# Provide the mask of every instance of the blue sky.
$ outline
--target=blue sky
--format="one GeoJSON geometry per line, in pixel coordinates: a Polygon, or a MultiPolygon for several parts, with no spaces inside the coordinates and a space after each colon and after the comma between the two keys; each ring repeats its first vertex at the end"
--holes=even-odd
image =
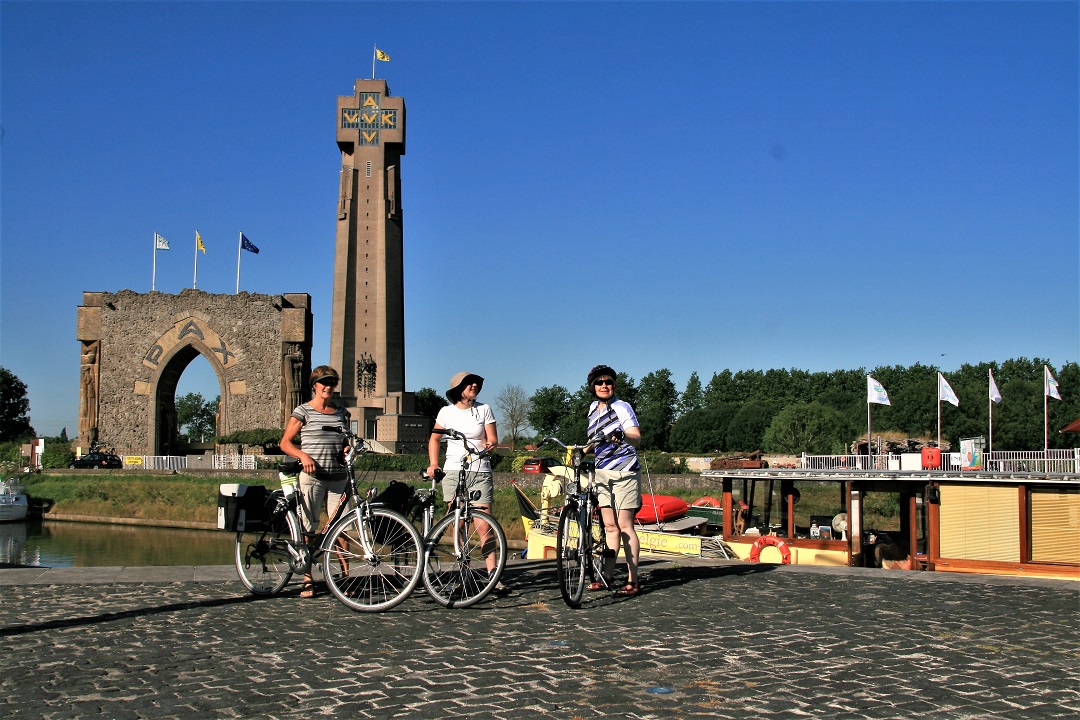
{"type": "MultiPolygon", "coordinates": [[[[603,361],[636,378],[666,367],[681,390],[693,370],[705,381],[722,369],[802,368],[812,371],[925,363],[950,371],[965,363],[1042,356],[1057,366],[1080,357],[1079,92],[1077,2],[421,3],[4,2],[0,6],[0,119],[3,125],[0,260],[0,363],[28,384],[33,425],[43,435],[77,431],[79,350],[74,319],[83,291],[150,291],[154,231],[169,239],[172,249],[157,255],[157,290],[174,293],[192,285],[194,233],[199,230],[209,251],[198,259],[199,290],[235,291],[237,233],[242,230],[263,252],[242,258],[241,289],[261,293],[308,292],[313,298],[316,362],[327,361],[339,156],[335,143],[336,98],[370,75],[374,44],[392,56],[376,72],[407,105],[407,153],[402,164],[406,283],[407,386],[444,389],[453,373],[465,369],[485,376],[488,402],[504,385],[580,387],[590,366],[603,361]]],[[[218,394],[208,363],[196,361],[184,375],[179,390],[218,394]]]]}

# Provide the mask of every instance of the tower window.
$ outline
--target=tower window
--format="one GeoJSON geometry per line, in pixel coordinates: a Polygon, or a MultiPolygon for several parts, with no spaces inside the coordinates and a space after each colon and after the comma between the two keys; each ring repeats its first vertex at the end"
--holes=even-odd
{"type": "Polygon", "coordinates": [[[372,176],[372,162],[367,160],[366,165],[366,177],[371,178],[372,176]]]}

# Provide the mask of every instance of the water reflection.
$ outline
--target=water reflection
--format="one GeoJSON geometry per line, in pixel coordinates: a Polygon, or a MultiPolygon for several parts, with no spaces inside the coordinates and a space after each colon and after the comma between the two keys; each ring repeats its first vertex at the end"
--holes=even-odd
{"type": "Polygon", "coordinates": [[[199,566],[232,564],[233,534],[221,532],[82,523],[29,521],[12,523],[0,523],[0,563],[53,567],[142,566],[199,566]]]}

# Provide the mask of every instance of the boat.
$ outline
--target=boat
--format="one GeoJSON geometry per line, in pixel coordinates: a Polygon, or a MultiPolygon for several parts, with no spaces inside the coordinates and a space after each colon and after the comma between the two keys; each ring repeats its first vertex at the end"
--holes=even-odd
{"type": "MultiPolygon", "coordinates": [[[[684,500],[670,496],[643,495],[643,499],[648,498],[651,509],[648,523],[641,523],[645,502],[637,518],[637,529],[642,555],[683,556],[725,559],[737,559],[737,555],[719,535],[711,536],[701,534],[707,523],[705,518],[687,516],[688,505],[684,500]],[[670,515],[678,515],[673,519],[662,519],[670,515]],[[656,523],[657,514],[662,518],[656,523]]],[[[541,494],[541,507],[537,507],[517,483],[510,481],[516,494],[528,544],[523,557],[542,559],[555,557],[556,531],[561,503],[553,504],[549,502],[561,493],[561,483],[555,472],[548,476],[541,494]]]]}
{"type": "Polygon", "coordinates": [[[25,520],[29,510],[29,503],[25,485],[15,477],[7,480],[0,480],[0,522],[13,522],[25,520]]]}

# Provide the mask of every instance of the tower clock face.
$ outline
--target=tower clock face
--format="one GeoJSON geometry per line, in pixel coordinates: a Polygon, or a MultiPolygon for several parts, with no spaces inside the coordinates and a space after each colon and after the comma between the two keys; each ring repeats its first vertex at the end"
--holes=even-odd
{"type": "Polygon", "coordinates": [[[385,130],[398,130],[398,109],[384,109],[380,107],[381,93],[359,93],[358,97],[360,104],[360,108],[343,108],[341,118],[341,129],[359,129],[359,146],[376,146],[380,144],[380,131],[385,130]]]}

